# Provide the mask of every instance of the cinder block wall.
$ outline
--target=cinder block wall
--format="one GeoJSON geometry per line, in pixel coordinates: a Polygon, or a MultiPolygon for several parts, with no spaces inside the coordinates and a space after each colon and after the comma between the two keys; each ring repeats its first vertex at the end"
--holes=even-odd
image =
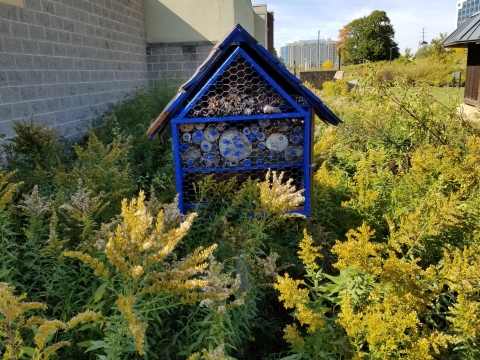
{"type": "Polygon", "coordinates": [[[323,88],[323,83],[327,81],[333,81],[334,75],[335,77],[336,70],[326,70],[324,71],[304,71],[300,72],[299,77],[299,78],[302,82],[306,82],[310,83],[314,87],[320,90],[323,88]]]}
{"type": "Polygon", "coordinates": [[[205,60],[213,48],[215,44],[214,42],[187,42],[183,43],[175,43],[149,44],[147,49],[148,59],[148,65],[149,81],[150,85],[160,80],[165,81],[173,86],[178,86],[193,75],[197,69],[205,60]]]}
{"type": "Polygon", "coordinates": [[[116,102],[136,87],[148,85],[145,25],[143,0],[23,0],[23,7],[15,6],[0,2],[0,132],[13,137],[12,126],[13,120],[34,117],[35,123],[56,127],[61,135],[70,136],[83,132],[94,117],[105,110],[108,102],[116,102]]]}

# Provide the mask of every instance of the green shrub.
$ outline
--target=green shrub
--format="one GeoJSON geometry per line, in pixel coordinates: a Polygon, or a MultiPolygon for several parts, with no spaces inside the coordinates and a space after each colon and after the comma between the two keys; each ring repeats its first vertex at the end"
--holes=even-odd
{"type": "Polygon", "coordinates": [[[329,95],[336,96],[347,96],[348,94],[349,89],[348,84],[345,80],[341,79],[334,82],[324,82],[322,86],[324,86],[322,88],[323,92],[329,95]]]}

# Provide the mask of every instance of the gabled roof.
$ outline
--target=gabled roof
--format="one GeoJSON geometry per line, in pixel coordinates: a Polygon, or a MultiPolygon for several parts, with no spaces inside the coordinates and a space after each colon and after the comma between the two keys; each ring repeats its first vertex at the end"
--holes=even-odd
{"type": "Polygon", "coordinates": [[[444,47],[467,47],[469,43],[476,43],[480,42],[480,13],[476,13],[471,16],[451,34],[441,42],[444,47]]]}
{"type": "Polygon", "coordinates": [[[152,138],[164,129],[169,122],[186,104],[189,98],[198,91],[201,87],[215,72],[230,55],[239,47],[241,48],[249,55],[273,78],[284,88],[287,88],[292,91],[303,97],[322,121],[335,125],[342,122],[329,108],[325,106],[321,100],[309,90],[301,84],[300,80],[292,74],[271,54],[262,46],[238,23],[229,34],[214,47],[205,61],[187,82],[181,86],[176,96],[170,101],[162,112],[150,126],[146,133],[152,138]]]}

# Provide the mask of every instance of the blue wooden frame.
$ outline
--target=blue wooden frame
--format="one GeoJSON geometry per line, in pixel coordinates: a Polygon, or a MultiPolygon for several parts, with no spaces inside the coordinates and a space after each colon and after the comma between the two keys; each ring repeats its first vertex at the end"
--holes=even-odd
{"type": "Polygon", "coordinates": [[[271,77],[241,48],[237,47],[210,78],[205,83],[192,99],[184,108],[179,110],[179,114],[171,120],[173,140],[175,172],[175,181],[179,198],[179,206],[182,213],[186,208],[192,209],[196,204],[185,203],[183,190],[184,178],[188,173],[213,173],[239,171],[246,171],[276,169],[301,168],[303,173],[303,182],[305,202],[303,210],[292,211],[306,216],[310,216],[311,194],[311,157],[312,115],[312,108],[299,105],[279,86],[275,80],[271,77]],[[267,165],[243,166],[208,168],[182,168],[181,156],[179,145],[179,124],[206,122],[210,123],[223,121],[226,122],[238,122],[262,119],[262,118],[275,119],[295,118],[304,120],[303,162],[267,165]],[[237,55],[244,57],[251,65],[287,102],[294,112],[289,113],[234,116],[204,118],[186,118],[190,111],[224,72],[237,55]]]}

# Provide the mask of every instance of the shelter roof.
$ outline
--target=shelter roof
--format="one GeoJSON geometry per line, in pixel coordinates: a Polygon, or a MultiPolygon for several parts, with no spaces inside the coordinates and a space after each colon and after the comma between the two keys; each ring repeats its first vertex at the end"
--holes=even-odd
{"type": "Polygon", "coordinates": [[[152,138],[164,129],[171,119],[177,115],[187,104],[192,95],[199,91],[204,83],[211,77],[229,56],[239,47],[245,51],[266,72],[283,88],[304,98],[307,104],[312,107],[315,113],[325,122],[336,125],[341,121],[320,99],[307,88],[301,84],[300,80],[291,73],[271,54],[262,46],[238,23],[227,36],[218,42],[202,65],[197,70],[188,81],[181,86],[177,94],[167,105],[162,112],[150,126],[146,133],[152,138]]]}
{"type": "Polygon", "coordinates": [[[468,47],[469,43],[480,43],[480,12],[474,14],[471,16],[445,39],[441,42],[444,47],[468,47]]]}

